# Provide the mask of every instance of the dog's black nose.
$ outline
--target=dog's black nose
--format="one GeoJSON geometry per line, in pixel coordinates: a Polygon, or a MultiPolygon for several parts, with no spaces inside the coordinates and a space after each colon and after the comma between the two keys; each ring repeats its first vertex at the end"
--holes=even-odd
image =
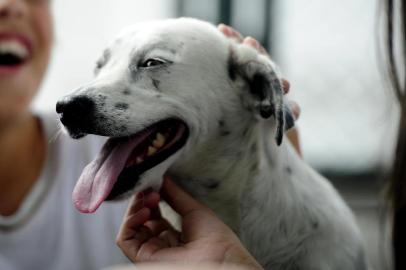
{"type": "Polygon", "coordinates": [[[88,97],[84,96],[78,96],[74,97],[68,97],[56,103],[56,112],[61,114],[60,121],[69,129],[80,129],[85,126],[87,121],[91,119],[91,115],[94,113],[95,105],[94,101],[88,97]]]}

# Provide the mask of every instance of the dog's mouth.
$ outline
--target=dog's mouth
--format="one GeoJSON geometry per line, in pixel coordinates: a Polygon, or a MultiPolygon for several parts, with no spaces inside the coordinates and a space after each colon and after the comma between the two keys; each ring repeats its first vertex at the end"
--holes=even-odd
{"type": "Polygon", "coordinates": [[[161,163],[174,154],[184,146],[189,135],[189,131],[187,126],[184,122],[177,119],[169,119],[158,122],[152,125],[132,136],[119,138],[110,138],[103,147],[96,159],[86,166],[75,187],[73,194],[73,200],[75,205],[78,210],[84,213],[91,213],[97,210],[103,201],[108,200],[112,200],[134,188],[138,181],[141,174],[161,163]]]}

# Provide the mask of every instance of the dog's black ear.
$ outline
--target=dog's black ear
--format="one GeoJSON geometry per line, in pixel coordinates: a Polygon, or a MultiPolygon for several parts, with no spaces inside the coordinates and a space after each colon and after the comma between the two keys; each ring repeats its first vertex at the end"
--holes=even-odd
{"type": "Polygon", "coordinates": [[[283,134],[286,128],[285,123],[292,125],[293,119],[291,112],[284,104],[283,99],[283,85],[276,72],[272,62],[265,56],[259,54],[251,48],[241,45],[235,48],[230,48],[230,63],[229,70],[230,78],[234,80],[239,76],[247,82],[249,92],[246,96],[246,106],[248,106],[261,118],[267,119],[273,116],[276,123],[276,133],[275,138],[278,145],[282,143],[283,134]]]}
{"type": "MultiPolygon", "coordinates": [[[[276,122],[276,128],[277,128],[275,137],[277,145],[280,145],[282,141],[283,135],[285,128],[285,121],[283,99],[283,87],[281,81],[277,77],[273,70],[269,69],[264,70],[263,66],[256,71],[251,78],[247,78],[249,89],[254,98],[254,109],[262,118],[267,119],[273,116],[276,122]]],[[[250,65],[255,65],[255,63],[251,63],[250,65]]]]}

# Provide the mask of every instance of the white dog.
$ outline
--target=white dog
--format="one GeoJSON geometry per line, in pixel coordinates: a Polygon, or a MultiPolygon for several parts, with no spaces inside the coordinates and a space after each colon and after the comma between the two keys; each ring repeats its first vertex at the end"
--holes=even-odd
{"type": "Polygon", "coordinates": [[[57,110],[65,127],[73,138],[79,138],[89,133],[111,137],[95,160],[86,167],[72,195],[76,206],[81,212],[94,212],[103,201],[127,196],[150,187],[160,189],[163,173],[169,173],[196,198],[212,208],[224,222],[236,232],[249,250],[266,269],[345,270],[364,270],[366,265],[361,237],[352,213],[331,185],[299,158],[287,140],[282,141],[284,129],[293,125],[292,117],[283,100],[281,82],[270,59],[245,45],[238,44],[227,38],[212,25],[197,20],[182,18],[138,25],[128,29],[108,47],[98,64],[94,80],[57,104],[57,110]]]}

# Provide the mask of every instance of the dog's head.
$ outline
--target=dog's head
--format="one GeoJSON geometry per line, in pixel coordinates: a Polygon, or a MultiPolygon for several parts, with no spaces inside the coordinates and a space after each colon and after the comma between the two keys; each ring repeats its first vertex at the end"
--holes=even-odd
{"type": "Polygon", "coordinates": [[[104,200],[115,199],[135,190],[140,191],[148,187],[159,188],[165,171],[176,161],[185,149],[202,145],[207,138],[213,138],[225,114],[233,114],[238,121],[238,115],[248,115],[253,119],[274,117],[276,128],[276,138],[278,145],[282,139],[286,111],[283,107],[281,83],[271,62],[264,56],[259,55],[255,50],[244,45],[238,45],[219,32],[212,24],[192,19],[176,19],[136,25],[124,31],[104,52],[97,64],[94,80],[57,103],[57,110],[66,129],[73,138],[79,138],[89,134],[94,134],[110,137],[97,158],[84,169],[73,194],[75,205],[83,212],[94,212],[104,200]]]}

